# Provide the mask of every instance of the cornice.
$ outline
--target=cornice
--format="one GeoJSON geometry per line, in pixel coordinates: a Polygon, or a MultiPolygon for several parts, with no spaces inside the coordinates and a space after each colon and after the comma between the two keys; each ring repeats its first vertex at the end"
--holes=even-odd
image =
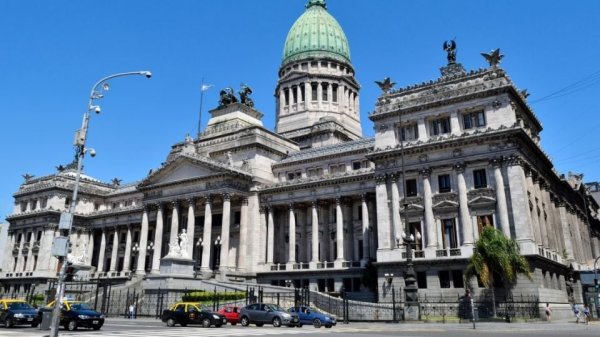
{"type": "Polygon", "coordinates": [[[289,191],[300,190],[311,188],[318,188],[326,186],[335,185],[352,182],[356,182],[375,179],[373,169],[364,169],[362,170],[352,171],[334,175],[306,178],[296,180],[289,182],[285,182],[263,187],[260,190],[261,193],[277,193],[289,191]]]}

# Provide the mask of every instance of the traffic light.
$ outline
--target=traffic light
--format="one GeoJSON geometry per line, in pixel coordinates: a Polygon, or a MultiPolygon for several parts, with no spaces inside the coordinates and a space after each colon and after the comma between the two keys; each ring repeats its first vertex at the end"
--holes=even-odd
{"type": "Polygon", "coordinates": [[[73,281],[73,278],[76,272],[76,268],[71,264],[73,263],[68,262],[67,265],[65,272],[65,282],[69,282],[73,281]]]}
{"type": "Polygon", "coordinates": [[[599,280],[598,279],[594,279],[594,283],[596,291],[598,291],[600,288],[599,280]]]}

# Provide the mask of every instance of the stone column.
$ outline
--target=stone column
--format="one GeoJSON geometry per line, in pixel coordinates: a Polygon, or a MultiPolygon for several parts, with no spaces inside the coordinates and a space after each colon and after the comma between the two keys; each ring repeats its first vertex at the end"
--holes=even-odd
{"type": "Polygon", "coordinates": [[[344,221],[344,244],[345,260],[350,261],[355,261],[354,254],[354,234],[353,227],[354,229],[352,211],[353,205],[352,201],[347,201],[349,202],[343,204],[342,210],[344,221]]]}
{"type": "Polygon", "coordinates": [[[320,81],[318,81],[317,88],[317,106],[320,108],[322,105],[322,82],[320,81]]]}
{"type": "Polygon", "coordinates": [[[273,209],[271,205],[267,206],[267,218],[268,216],[267,225],[267,263],[269,264],[273,264],[274,260],[274,228],[273,209]]]}
{"type": "Polygon", "coordinates": [[[474,242],[473,224],[470,216],[468,203],[467,190],[466,184],[464,176],[464,164],[458,164],[454,166],[457,173],[458,192],[459,200],[459,218],[461,226],[461,237],[463,246],[472,246],[474,242]]]}
{"type": "Polygon", "coordinates": [[[241,270],[245,270],[247,266],[246,259],[248,252],[248,246],[249,208],[249,202],[248,198],[243,197],[240,212],[240,237],[238,257],[238,262],[237,267],[241,270]]]}
{"type": "Polygon", "coordinates": [[[90,230],[87,241],[87,248],[86,261],[83,262],[86,263],[84,264],[91,265],[92,256],[94,251],[94,229],[90,229],[90,230]]]}
{"type": "Polygon", "coordinates": [[[328,101],[329,103],[333,103],[333,87],[332,83],[328,83],[327,89],[327,93],[328,101]]]}
{"type": "Polygon", "coordinates": [[[294,210],[294,205],[290,202],[289,209],[289,229],[288,233],[289,237],[288,252],[288,263],[292,264],[296,262],[296,253],[295,249],[296,245],[296,222],[294,210]]]}
{"type": "Polygon", "coordinates": [[[370,257],[370,237],[369,228],[370,224],[369,223],[369,212],[367,202],[367,195],[368,194],[364,193],[360,196],[362,197],[361,208],[362,216],[361,214],[362,222],[363,244],[362,250],[363,248],[363,266],[367,263],[370,257]]]}
{"type": "Polygon", "coordinates": [[[336,246],[336,252],[337,254],[336,261],[344,261],[344,227],[343,223],[344,219],[342,210],[341,205],[342,201],[339,196],[336,200],[336,246]]]}
{"type": "Polygon", "coordinates": [[[451,134],[456,136],[460,135],[461,131],[459,120],[459,115],[457,111],[454,111],[450,113],[450,120],[451,134]]]}
{"type": "Polygon", "coordinates": [[[160,261],[162,253],[163,224],[163,204],[157,204],[156,226],[155,230],[154,247],[151,274],[158,274],[160,267],[160,261]]]}
{"type": "Polygon", "coordinates": [[[104,272],[105,253],[106,247],[106,235],[107,237],[106,229],[103,228],[101,231],[101,237],[99,251],[99,255],[97,265],[97,271],[100,272],[104,272]]]}
{"type": "Polygon", "coordinates": [[[267,227],[266,214],[266,209],[264,206],[260,206],[257,202],[259,213],[258,230],[260,237],[257,254],[257,263],[261,263],[261,264],[266,262],[267,235],[267,230],[266,232],[267,227]]]}
{"type": "Polygon", "coordinates": [[[379,249],[391,249],[391,238],[390,217],[388,203],[388,196],[386,182],[386,175],[380,175],[376,177],[376,209],[379,249]]]}
{"type": "Polygon", "coordinates": [[[491,161],[494,171],[496,196],[497,202],[497,209],[500,228],[504,234],[507,238],[511,238],[510,227],[505,190],[503,176],[501,170],[501,162],[498,158],[491,161]]]}
{"type": "Polygon", "coordinates": [[[141,275],[145,274],[145,266],[147,250],[148,242],[149,221],[148,218],[148,205],[144,205],[142,216],[141,228],[140,233],[140,239],[137,263],[136,268],[136,274],[141,275]]]}
{"type": "Polygon", "coordinates": [[[535,197],[536,202],[534,203],[534,207],[533,211],[538,218],[540,228],[541,240],[542,246],[545,248],[549,248],[549,244],[548,233],[547,229],[546,220],[543,213],[543,206],[544,200],[542,197],[538,181],[538,179],[533,180],[533,194],[535,197]],[[538,213],[538,209],[541,211],[538,213]]]}
{"type": "Polygon", "coordinates": [[[430,178],[431,171],[428,169],[423,169],[421,173],[423,181],[423,196],[425,219],[427,248],[437,249],[438,245],[437,238],[437,231],[436,224],[433,213],[432,204],[432,195],[430,182],[429,178],[430,178]]]}
{"type": "Polygon", "coordinates": [[[111,272],[115,272],[116,270],[118,254],[119,240],[119,231],[117,227],[114,228],[113,241],[110,267],[109,271],[111,272]]]}
{"type": "Polygon", "coordinates": [[[193,253],[195,246],[195,242],[194,238],[195,234],[195,198],[188,198],[188,205],[187,228],[187,236],[188,240],[187,253],[187,257],[191,259],[193,257],[193,253]]]}
{"type": "Polygon", "coordinates": [[[209,272],[212,271],[210,264],[211,259],[212,237],[212,214],[211,203],[212,201],[210,196],[207,196],[205,199],[204,230],[203,235],[203,240],[204,244],[202,248],[202,257],[201,270],[209,272]]]}
{"type": "Polygon", "coordinates": [[[296,87],[296,99],[297,109],[300,110],[300,103],[302,100],[301,86],[299,83],[296,87]]]}
{"type": "Polygon", "coordinates": [[[171,221],[171,226],[170,233],[169,244],[174,245],[178,245],[179,223],[179,216],[178,212],[179,204],[176,200],[172,202],[173,207],[171,221]]]}
{"type": "Polygon", "coordinates": [[[313,200],[311,206],[311,225],[312,229],[311,234],[312,235],[311,240],[311,262],[316,263],[319,261],[319,231],[318,204],[317,200],[313,200]]]}
{"type": "MultiPolygon", "coordinates": [[[[230,234],[231,212],[231,196],[228,194],[222,194],[223,201],[222,218],[221,245],[219,270],[223,271],[227,271],[230,266],[229,255],[229,238],[230,234]]],[[[242,225],[240,222],[240,245],[241,247],[242,235],[242,225]]]]}
{"type": "Polygon", "coordinates": [[[311,107],[312,95],[312,87],[311,82],[305,82],[304,88],[305,94],[305,108],[308,109],[311,107]]]}
{"type": "Polygon", "coordinates": [[[534,243],[534,237],[529,208],[529,203],[527,193],[527,182],[520,158],[514,157],[508,159],[507,166],[507,170],[508,184],[510,189],[511,203],[513,221],[515,228],[516,239],[520,246],[522,254],[538,254],[537,248],[534,243]]]}
{"type": "Polygon", "coordinates": [[[532,221],[533,228],[533,232],[536,244],[540,246],[543,245],[541,237],[541,230],[538,215],[536,210],[537,204],[537,200],[535,196],[533,184],[532,173],[530,170],[525,171],[526,176],[527,190],[527,209],[530,217],[532,221]]]}
{"type": "Polygon", "coordinates": [[[131,251],[132,240],[131,229],[131,225],[127,225],[127,229],[126,242],[124,260],[123,266],[123,270],[121,271],[130,271],[131,251]]]}
{"type": "Polygon", "coordinates": [[[424,118],[419,118],[417,122],[418,134],[418,140],[422,141],[426,141],[428,137],[424,118]]]}
{"type": "MultiPolygon", "coordinates": [[[[399,175],[395,174],[391,176],[390,182],[391,186],[391,199],[392,221],[392,230],[393,228],[392,238],[394,243],[399,240],[401,240],[402,227],[400,212],[400,196],[398,186],[399,175]]],[[[392,249],[396,248],[396,244],[392,244],[392,249]]]]}
{"type": "Polygon", "coordinates": [[[298,214],[298,220],[300,228],[299,232],[300,232],[299,254],[298,258],[300,262],[309,262],[309,257],[308,246],[309,248],[308,235],[309,233],[307,220],[309,216],[310,208],[306,208],[302,207],[297,214],[298,214]]]}
{"type": "Polygon", "coordinates": [[[27,265],[25,266],[25,270],[28,271],[32,271],[33,269],[33,259],[34,261],[33,254],[33,246],[35,242],[36,237],[36,233],[34,229],[32,228],[31,236],[29,242],[29,249],[27,261],[27,265]]]}

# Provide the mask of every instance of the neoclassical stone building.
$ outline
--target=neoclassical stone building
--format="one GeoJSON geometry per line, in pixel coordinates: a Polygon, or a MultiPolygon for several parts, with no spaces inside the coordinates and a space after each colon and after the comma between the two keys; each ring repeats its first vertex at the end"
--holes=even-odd
{"type": "MultiPolygon", "coordinates": [[[[369,117],[376,131],[374,138],[363,138],[359,109],[359,90],[346,36],[336,20],[329,14],[324,0],[309,0],[303,13],[288,33],[275,94],[276,122],[275,133],[262,125],[262,113],[245,103],[223,104],[212,110],[207,127],[195,138],[173,145],[166,161],[136,183],[122,184],[117,180],[107,183],[84,175],[82,179],[71,240],[73,261],[92,267],[85,277],[124,283],[139,282],[146,286],[186,284],[190,288],[197,279],[284,285],[285,280],[320,291],[337,291],[342,286],[353,292],[368,292],[361,278],[371,262],[377,269],[379,288],[387,284],[385,274],[397,275],[391,282],[402,288],[407,256],[400,235],[407,226],[416,237],[414,259],[419,288],[432,294],[464,292],[463,270],[483,227],[492,225],[516,240],[534,268],[534,281],[520,280],[517,286],[522,292],[539,295],[542,302],[582,301],[576,273],[588,267],[588,261],[600,254],[597,227],[598,207],[583,191],[580,177],[559,175],[540,145],[541,125],[526,99],[494,58],[488,68],[467,72],[455,59],[452,48],[448,49],[448,63],[437,80],[397,89],[382,85],[383,92],[369,117]]],[[[49,254],[60,214],[68,208],[74,181],[74,169],[60,167],[56,173],[41,177],[28,177],[15,194],[14,212],[8,217],[10,233],[1,280],[8,290],[48,281],[56,277],[57,260],[49,254]]]]}

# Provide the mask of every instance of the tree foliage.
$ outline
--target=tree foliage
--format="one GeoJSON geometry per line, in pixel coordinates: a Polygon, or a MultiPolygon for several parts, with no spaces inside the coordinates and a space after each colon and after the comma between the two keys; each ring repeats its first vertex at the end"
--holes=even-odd
{"type": "Polygon", "coordinates": [[[525,257],[520,254],[520,250],[517,242],[513,239],[508,238],[499,230],[492,227],[485,227],[475,246],[475,251],[468,264],[465,274],[468,279],[475,276],[479,278],[484,287],[489,288],[493,286],[494,280],[494,275],[500,276],[506,283],[511,284],[515,282],[518,274],[523,274],[531,280],[532,278],[529,264],[525,257]]]}

